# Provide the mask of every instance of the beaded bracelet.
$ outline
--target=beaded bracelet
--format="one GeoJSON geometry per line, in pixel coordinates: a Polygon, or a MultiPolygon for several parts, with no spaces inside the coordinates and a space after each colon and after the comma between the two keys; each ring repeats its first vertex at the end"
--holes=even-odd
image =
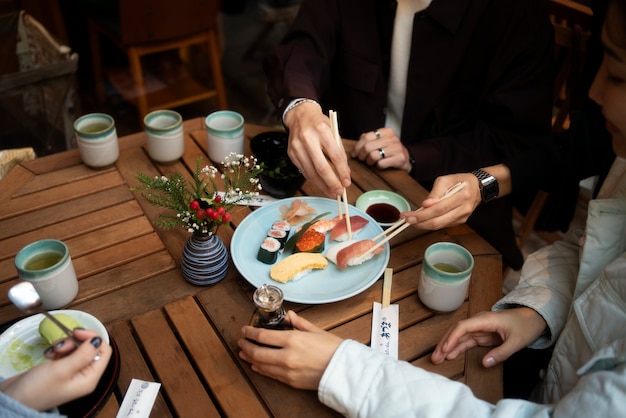
{"type": "Polygon", "coordinates": [[[321,108],[321,105],[316,101],[312,99],[304,98],[299,98],[291,101],[289,104],[285,109],[282,115],[282,120],[284,125],[285,121],[285,117],[289,111],[304,103],[310,103],[315,104],[321,108]]]}

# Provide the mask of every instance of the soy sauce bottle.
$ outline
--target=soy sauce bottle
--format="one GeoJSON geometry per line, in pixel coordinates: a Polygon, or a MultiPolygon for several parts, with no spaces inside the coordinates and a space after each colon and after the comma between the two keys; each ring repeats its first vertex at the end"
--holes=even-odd
{"type": "Polygon", "coordinates": [[[272,285],[264,284],[256,290],[253,296],[253,301],[256,307],[249,324],[254,327],[278,330],[292,330],[293,328],[282,305],[283,301],[283,293],[281,289],[272,285]]]}

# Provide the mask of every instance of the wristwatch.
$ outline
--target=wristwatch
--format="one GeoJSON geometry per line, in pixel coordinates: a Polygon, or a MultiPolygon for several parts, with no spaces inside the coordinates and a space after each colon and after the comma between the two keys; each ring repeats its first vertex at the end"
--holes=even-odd
{"type": "Polygon", "coordinates": [[[488,202],[498,197],[499,191],[499,186],[497,181],[495,177],[488,173],[480,169],[478,169],[471,172],[478,178],[482,201],[484,203],[488,202]]]}

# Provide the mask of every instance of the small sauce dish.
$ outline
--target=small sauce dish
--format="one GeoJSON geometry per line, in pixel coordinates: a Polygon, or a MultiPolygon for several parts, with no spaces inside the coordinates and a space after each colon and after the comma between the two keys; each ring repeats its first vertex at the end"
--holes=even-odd
{"type": "Polygon", "coordinates": [[[398,194],[387,190],[374,190],[363,193],[356,201],[355,206],[375,219],[380,226],[384,227],[388,227],[394,224],[400,217],[400,213],[408,211],[411,209],[409,202],[405,198],[398,194]]]}

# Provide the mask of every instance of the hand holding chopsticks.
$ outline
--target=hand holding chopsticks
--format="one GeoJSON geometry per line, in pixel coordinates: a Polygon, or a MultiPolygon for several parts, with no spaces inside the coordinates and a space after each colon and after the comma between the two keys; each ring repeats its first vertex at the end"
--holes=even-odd
{"type": "MultiPolygon", "coordinates": [[[[332,132],[338,147],[343,149],[343,145],[341,139],[338,128],[337,113],[331,109],[329,112],[330,123],[332,132]]],[[[350,218],[348,208],[348,202],[346,189],[344,186],[343,191],[343,202],[345,211],[344,215],[345,215],[347,229],[348,235],[348,239],[352,239],[352,234],[350,218]]],[[[342,197],[338,195],[337,198],[338,210],[338,214],[341,218],[342,214],[341,201],[342,197]]]]}
{"type": "MultiPolygon", "coordinates": [[[[380,238],[386,235],[385,238],[378,242],[367,251],[359,257],[361,258],[366,257],[378,249],[382,245],[383,245],[411,225],[411,224],[406,222],[405,219],[401,219],[371,240],[376,241],[380,238]]],[[[445,191],[443,195],[438,198],[441,200],[453,195],[461,190],[466,186],[466,182],[459,182],[445,191]]],[[[422,210],[421,206],[417,211],[422,210]]]]}

